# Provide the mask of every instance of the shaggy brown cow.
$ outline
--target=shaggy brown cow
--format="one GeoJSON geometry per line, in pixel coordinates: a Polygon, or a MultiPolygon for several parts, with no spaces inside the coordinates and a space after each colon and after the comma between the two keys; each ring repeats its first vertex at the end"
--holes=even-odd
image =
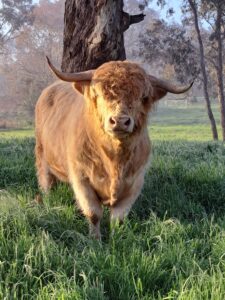
{"type": "Polygon", "coordinates": [[[187,91],[191,86],[177,87],[147,74],[139,65],[129,62],[116,61],[105,63],[99,69],[78,73],[63,73],[57,70],[48,60],[49,65],[53,71],[62,81],[58,81],[46,88],[42,93],[36,105],[36,163],[39,185],[46,193],[56,179],[70,183],[75,193],[77,202],[84,215],[88,218],[90,226],[90,233],[97,238],[100,238],[100,220],[102,216],[103,205],[109,206],[111,214],[111,221],[122,221],[139,195],[143,186],[145,170],[148,163],[151,147],[147,127],[148,114],[155,102],[164,96],[168,92],[179,94],[187,91]]]}

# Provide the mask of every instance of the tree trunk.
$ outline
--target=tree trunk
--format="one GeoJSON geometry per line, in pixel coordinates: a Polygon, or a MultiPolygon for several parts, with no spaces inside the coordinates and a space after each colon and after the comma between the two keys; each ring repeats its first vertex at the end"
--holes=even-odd
{"type": "Polygon", "coordinates": [[[194,22],[199,44],[200,56],[200,60],[201,68],[203,79],[203,84],[204,94],[208,116],[211,124],[211,128],[213,139],[214,140],[218,140],[218,135],[217,128],[214,116],[211,107],[211,105],[208,92],[208,80],[206,70],[205,57],[203,44],[199,27],[198,20],[198,16],[195,1],[191,0],[188,0],[194,16],[194,22]]]}
{"type": "Polygon", "coordinates": [[[123,12],[123,0],[66,0],[65,6],[64,29],[64,44],[62,64],[62,70],[66,72],[83,71],[89,69],[95,69],[105,62],[113,60],[124,60],[126,57],[125,53],[123,32],[132,24],[142,21],[144,17],[143,14],[131,16],[127,13],[123,12]]]}
{"type": "Polygon", "coordinates": [[[222,134],[223,141],[225,141],[225,100],[224,91],[223,72],[223,56],[222,41],[221,34],[222,18],[222,14],[221,16],[222,11],[219,4],[218,4],[217,8],[217,12],[216,29],[216,36],[218,47],[218,55],[216,71],[217,73],[218,93],[220,105],[221,120],[222,134]]]}

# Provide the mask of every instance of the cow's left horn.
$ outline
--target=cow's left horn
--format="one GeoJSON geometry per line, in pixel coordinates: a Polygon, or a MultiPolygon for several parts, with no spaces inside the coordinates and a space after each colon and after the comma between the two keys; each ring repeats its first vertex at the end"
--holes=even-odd
{"type": "Polygon", "coordinates": [[[53,66],[49,58],[46,56],[47,61],[50,68],[57,77],[64,81],[71,82],[87,81],[91,81],[95,70],[90,70],[82,72],[72,73],[65,73],[60,71],[53,66]]]}
{"type": "Polygon", "coordinates": [[[184,86],[177,86],[171,83],[157,78],[151,75],[149,75],[151,83],[153,86],[154,87],[162,88],[168,92],[175,94],[180,94],[185,92],[189,90],[192,86],[194,82],[194,80],[191,84],[184,86]]]}

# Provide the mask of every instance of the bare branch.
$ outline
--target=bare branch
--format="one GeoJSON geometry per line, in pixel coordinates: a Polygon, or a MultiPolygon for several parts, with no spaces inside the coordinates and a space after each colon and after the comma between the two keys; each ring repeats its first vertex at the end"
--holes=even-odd
{"type": "Polygon", "coordinates": [[[129,15],[128,13],[124,12],[123,13],[123,31],[126,31],[130,26],[131,25],[137,23],[138,23],[144,20],[145,15],[143,13],[135,15],[129,15]]]}

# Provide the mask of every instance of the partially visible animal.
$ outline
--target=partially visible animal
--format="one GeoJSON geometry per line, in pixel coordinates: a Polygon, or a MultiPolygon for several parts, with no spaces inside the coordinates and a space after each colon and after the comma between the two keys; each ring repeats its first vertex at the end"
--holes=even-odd
{"type": "Polygon", "coordinates": [[[170,83],[158,79],[148,74],[137,64],[125,61],[113,61],[105,63],[97,69],[78,73],[63,73],[56,69],[48,59],[49,66],[60,80],[47,87],[42,93],[36,104],[35,119],[36,145],[35,149],[37,174],[39,185],[44,192],[48,191],[57,180],[68,182],[73,188],[78,206],[89,221],[90,227],[90,234],[96,238],[100,238],[100,223],[104,205],[109,206],[112,222],[122,222],[141,192],[144,181],[144,177],[151,150],[151,145],[147,128],[148,116],[155,103],[169,92],[176,94],[185,93],[191,86],[178,87],[170,83]]]}

